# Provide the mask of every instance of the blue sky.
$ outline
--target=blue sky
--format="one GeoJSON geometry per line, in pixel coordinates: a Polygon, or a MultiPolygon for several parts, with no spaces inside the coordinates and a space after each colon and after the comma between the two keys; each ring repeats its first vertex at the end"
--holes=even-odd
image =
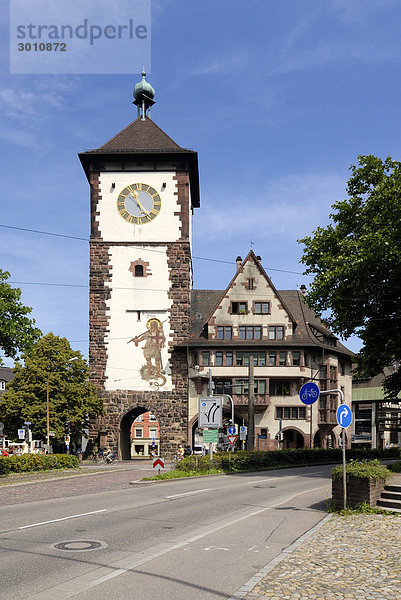
{"type": "MultiPolygon", "coordinates": [[[[297,239],[328,223],[331,204],[344,198],[349,165],[362,153],[401,159],[400,122],[401,3],[396,0],[202,0],[153,0],[152,5],[152,59],[149,79],[156,90],[156,104],[151,114],[154,121],[179,144],[199,151],[201,204],[194,217],[194,256],[224,260],[222,264],[194,258],[195,288],[225,288],[234,273],[236,255],[245,256],[252,246],[278,289],[291,289],[310,281],[299,262],[303,250],[297,239]]],[[[137,117],[131,93],[143,65],[132,64],[132,75],[9,75],[8,11],[4,2],[0,9],[3,46],[0,56],[1,169],[2,197],[0,224],[89,238],[89,188],[77,157],[77,152],[99,146],[137,117]]],[[[88,354],[88,242],[0,228],[0,268],[8,270],[23,292],[22,301],[33,308],[33,315],[42,331],[68,337],[73,348],[88,354]],[[68,284],[67,287],[37,284],[68,284]]],[[[356,338],[347,344],[355,351],[360,345],[356,338]]]]}

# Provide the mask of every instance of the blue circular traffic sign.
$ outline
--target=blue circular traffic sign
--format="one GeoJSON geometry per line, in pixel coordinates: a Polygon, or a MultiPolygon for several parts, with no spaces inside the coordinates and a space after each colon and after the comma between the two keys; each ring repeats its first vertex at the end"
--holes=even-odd
{"type": "Polygon", "coordinates": [[[338,408],[336,414],[337,421],[340,426],[344,428],[345,428],[349,427],[352,422],[352,412],[351,408],[347,405],[345,404],[341,404],[338,408]]]}
{"type": "Polygon", "coordinates": [[[303,385],[300,390],[299,394],[301,400],[304,404],[309,405],[313,404],[318,399],[320,391],[316,384],[312,382],[308,382],[303,385]]]}
{"type": "Polygon", "coordinates": [[[236,428],[234,426],[230,426],[228,429],[228,433],[231,435],[235,435],[236,433],[236,428]]]}

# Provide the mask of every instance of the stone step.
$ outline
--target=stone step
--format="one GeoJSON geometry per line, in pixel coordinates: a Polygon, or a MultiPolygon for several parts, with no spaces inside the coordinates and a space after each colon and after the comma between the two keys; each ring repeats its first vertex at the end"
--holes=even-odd
{"type": "Polygon", "coordinates": [[[401,494],[401,485],[396,485],[392,484],[394,485],[385,485],[384,490],[386,491],[397,492],[401,494]]]}
{"type": "Polygon", "coordinates": [[[401,500],[389,500],[381,499],[377,501],[377,506],[384,509],[396,510],[397,512],[401,512],[401,500]]]}
{"type": "Polygon", "coordinates": [[[382,491],[381,498],[384,499],[392,499],[396,500],[401,501],[401,490],[400,492],[390,491],[384,491],[383,493],[382,491]]]}

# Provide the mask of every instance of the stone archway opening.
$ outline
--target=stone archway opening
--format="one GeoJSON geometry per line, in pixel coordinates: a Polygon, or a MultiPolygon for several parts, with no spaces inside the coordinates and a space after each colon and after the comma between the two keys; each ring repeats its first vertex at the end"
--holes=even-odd
{"type": "Polygon", "coordinates": [[[294,429],[287,429],[282,432],[283,434],[283,449],[296,448],[301,448],[305,447],[305,440],[303,435],[298,431],[294,429]]]}
{"type": "Polygon", "coordinates": [[[160,425],[155,415],[147,408],[142,406],[133,408],[122,417],[120,425],[120,441],[119,445],[120,451],[120,456],[122,460],[128,460],[140,458],[152,458],[160,455],[160,425]]]}

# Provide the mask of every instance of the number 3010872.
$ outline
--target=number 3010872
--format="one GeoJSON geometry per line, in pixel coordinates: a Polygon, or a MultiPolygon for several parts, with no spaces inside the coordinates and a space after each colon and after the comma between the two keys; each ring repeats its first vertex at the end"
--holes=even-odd
{"type": "Polygon", "coordinates": [[[39,43],[35,42],[33,43],[27,42],[25,43],[18,43],[18,51],[51,52],[56,51],[63,52],[67,51],[67,45],[65,42],[59,43],[61,42],[53,42],[55,43],[47,42],[48,43],[43,42],[39,43]]]}

